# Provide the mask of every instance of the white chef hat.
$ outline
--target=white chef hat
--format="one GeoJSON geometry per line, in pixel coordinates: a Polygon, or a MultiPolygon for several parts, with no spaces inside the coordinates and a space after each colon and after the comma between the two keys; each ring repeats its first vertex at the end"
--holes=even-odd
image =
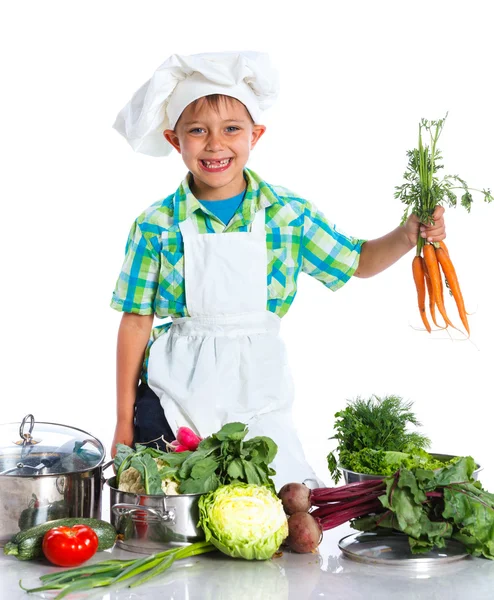
{"type": "Polygon", "coordinates": [[[255,52],[219,52],[198,54],[187,56],[174,54],[164,62],[144,85],[134,94],[129,102],[118,114],[113,127],[124,136],[135,151],[153,156],[166,156],[174,149],[163,136],[164,129],[173,129],[184,109],[192,102],[203,96],[218,94],[228,95],[241,101],[246,107],[255,123],[259,123],[262,111],[271,106],[277,98],[279,88],[278,75],[276,71],[271,65],[267,54],[255,52]]]}

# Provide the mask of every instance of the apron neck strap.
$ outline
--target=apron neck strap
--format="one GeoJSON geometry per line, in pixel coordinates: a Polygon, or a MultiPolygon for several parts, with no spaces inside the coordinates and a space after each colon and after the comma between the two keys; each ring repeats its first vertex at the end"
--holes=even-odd
{"type": "Polygon", "coordinates": [[[265,234],[265,207],[256,212],[253,223],[252,222],[251,232],[258,234],[265,234]]]}
{"type": "Polygon", "coordinates": [[[193,222],[190,215],[186,220],[180,222],[179,225],[180,230],[183,237],[192,237],[198,235],[198,231],[193,222]]]}

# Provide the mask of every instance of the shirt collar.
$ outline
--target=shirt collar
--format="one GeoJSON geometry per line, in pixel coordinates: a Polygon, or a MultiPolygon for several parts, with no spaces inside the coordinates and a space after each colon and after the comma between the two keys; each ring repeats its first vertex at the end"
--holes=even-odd
{"type": "MultiPolygon", "coordinates": [[[[262,180],[256,173],[249,169],[244,168],[244,176],[247,182],[245,197],[243,202],[242,217],[247,223],[252,221],[257,211],[276,203],[280,202],[280,198],[269,184],[262,180]]],[[[174,197],[174,210],[173,223],[176,225],[185,220],[198,210],[205,212],[204,208],[193,194],[190,188],[190,183],[191,173],[189,172],[186,176],[177,190],[174,197]]]]}

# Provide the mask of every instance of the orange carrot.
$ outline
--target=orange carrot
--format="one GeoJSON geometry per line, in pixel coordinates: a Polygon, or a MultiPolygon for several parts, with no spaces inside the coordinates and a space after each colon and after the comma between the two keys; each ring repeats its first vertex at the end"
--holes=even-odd
{"type": "MultiPolygon", "coordinates": [[[[444,241],[440,242],[439,243],[440,247],[444,250],[447,256],[449,257],[449,251],[444,241]]],[[[445,278],[445,283],[446,287],[448,290],[450,295],[452,296],[452,293],[449,286],[449,283],[446,277],[445,278]]],[[[442,287],[442,280],[441,282],[441,289],[442,287]]],[[[444,301],[444,296],[442,296],[443,298],[443,303],[444,301]]]]}
{"type": "MultiPolygon", "coordinates": [[[[424,269],[425,280],[429,297],[429,307],[432,319],[435,326],[441,329],[445,328],[437,324],[435,310],[436,305],[435,301],[434,292],[430,278],[425,261],[424,262],[422,258],[423,269],[424,269]]],[[[441,290],[442,288],[442,281],[441,283],[441,290]]]]}
{"type": "Polygon", "coordinates": [[[449,251],[444,241],[440,241],[442,242],[439,242],[440,246],[446,253],[449,257],[449,251]]]}
{"type": "Polygon", "coordinates": [[[451,260],[445,249],[441,247],[436,249],[435,252],[437,260],[443,271],[445,277],[449,285],[450,290],[456,303],[461,320],[468,334],[470,334],[469,326],[466,312],[463,298],[455,270],[451,260]]]}
{"type": "Polygon", "coordinates": [[[441,276],[434,246],[431,244],[426,244],[423,248],[423,252],[424,258],[431,281],[434,292],[435,301],[440,313],[446,324],[454,328],[454,326],[449,319],[446,313],[443,299],[441,296],[441,276]]]}
{"type": "Polygon", "coordinates": [[[425,297],[426,293],[425,288],[425,276],[422,256],[415,256],[412,262],[412,268],[413,276],[417,292],[418,306],[423,323],[428,332],[431,333],[431,328],[425,312],[425,297]]]}

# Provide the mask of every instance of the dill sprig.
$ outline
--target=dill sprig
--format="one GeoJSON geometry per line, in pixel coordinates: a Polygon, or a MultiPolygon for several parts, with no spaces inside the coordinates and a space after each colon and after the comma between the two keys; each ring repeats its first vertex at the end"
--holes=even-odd
{"type": "MultiPolygon", "coordinates": [[[[374,396],[365,400],[359,397],[349,401],[345,409],[335,414],[335,435],[330,438],[338,441],[337,452],[339,456],[346,453],[359,451],[365,448],[376,450],[403,452],[410,448],[427,448],[430,444],[430,439],[418,432],[406,430],[409,424],[419,427],[421,424],[412,410],[413,403],[404,401],[401,397],[392,395],[382,397],[374,396]]],[[[341,476],[338,467],[338,461],[333,451],[328,456],[328,466],[333,478],[336,483],[341,476]]]]}

